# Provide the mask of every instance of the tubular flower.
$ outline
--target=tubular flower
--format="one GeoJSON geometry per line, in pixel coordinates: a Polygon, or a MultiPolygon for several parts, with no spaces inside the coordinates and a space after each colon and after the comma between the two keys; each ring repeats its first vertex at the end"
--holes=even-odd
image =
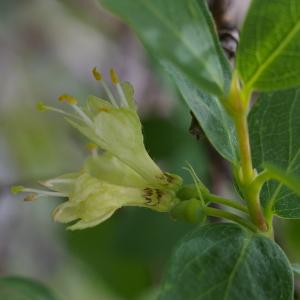
{"type": "Polygon", "coordinates": [[[121,84],[115,71],[111,69],[111,80],[116,89],[118,97],[114,96],[99,72],[94,68],[92,72],[95,79],[101,82],[108,96],[109,101],[93,96],[89,96],[85,107],[78,106],[77,101],[74,97],[66,94],[59,97],[59,101],[69,103],[74,110],[74,114],[55,108],[49,107],[40,102],[36,107],[41,111],[51,110],[64,114],[68,122],[77,129],[93,143],[88,145],[93,154],[85,162],[81,172],[67,174],[40,183],[50,191],[25,188],[21,186],[13,187],[12,192],[29,192],[25,200],[31,200],[43,196],[49,196],[68,197],[67,201],[61,204],[53,211],[53,220],[66,223],[78,221],[68,229],[81,229],[94,226],[106,220],[118,209],[123,206],[134,206],[147,207],[160,212],[168,212],[177,202],[176,193],[183,181],[179,176],[164,172],[156,165],[147,152],[144,145],[141,124],[133,96],[133,87],[127,82],[121,84]],[[97,155],[99,147],[101,154],[97,155]]]}

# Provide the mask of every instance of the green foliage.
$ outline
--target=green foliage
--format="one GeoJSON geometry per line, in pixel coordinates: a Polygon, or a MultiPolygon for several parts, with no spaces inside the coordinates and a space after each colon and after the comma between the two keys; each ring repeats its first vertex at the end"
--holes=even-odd
{"type": "Polygon", "coordinates": [[[226,86],[225,73],[228,72],[228,67],[220,50],[215,34],[211,17],[204,1],[188,0],[184,1],[178,0],[167,0],[163,1],[159,0],[148,1],[140,0],[102,0],[101,3],[128,22],[135,30],[149,51],[163,64],[170,64],[186,75],[204,90],[219,95],[223,94],[226,86]]]}
{"type": "Polygon", "coordinates": [[[0,279],[0,299],[3,300],[59,300],[55,294],[41,283],[30,279],[19,277],[4,277],[0,279]]]}
{"type": "MultiPolygon", "coordinates": [[[[238,224],[213,224],[201,226],[183,240],[175,250],[159,296],[159,300],[192,300],[196,299],[251,300],[291,300],[293,296],[293,276],[292,269],[285,255],[273,240],[274,236],[272,220],[274,215],[286,218],[300,218],[300,138],[300,98],[299,94],[300,74],[299,52],[300,48],[300,2],[295,0],[277,0],[271,1],[253,0],[241,34],[241,40],[237,56],[237,69],[232,72],[217,39],[214,26],[205,1],[199,0],[99,0],[109,9],[128,23],[136,32],[152,56],[158,60],[174,81],[189,108],[195,116],[208,139],[218,152],[231,163],[234,179],[244,204],[213,194],[205,187],[199,193],[196,179],[193,186],[181,186],[181,180],[172,191],[171,200],[165,210],[160,207],[162,203],[161,189],[170,187],[175,177],[163,172],[150,159],[144,146],[141,125],[132,98],[131,87],[123,90],[113,70],[112,81],[121,95],[120,100],[129,96],[130,100],[112,107],[105,102],[104,106],[91,105],[97,109],[74,107],[82,120],[75,126],[102,149],[115,155],[119,164],[127,162],[129,170],[134,170],[146,180],[138,190],[138,201],[133,203],[126,198],[124,204],[145,206],[144,201],[156,192],[156,196],[148,204],[160,211],[168,211],[174,218],[192,223],[201,223],[209,216],[227,219],[238,224]],[[272,92],[260,95],[254,106],[250,105],[253,90],[272,92]],[[210,202],[220,204],[232,210],[208,206],[210,202]],[[148,184],[158,182],[160,189],[149,189],[148,184]],[[92,129],[95,116],[97,130],[92,129]]],[[[134,232],[137,226],[145,239],[142,243],[156,241],[161,251],[167,236],[174,238],[175,226],[170,227],[166,221],[147,224],[144,214],[141,219],[126,218],[127,222],[131,222],[131,230],[122,229],[119,238],[115,238],[110,230],[106,234],[107,241],[116,243],[113,251],[107,246],[108,242],[101,240],[101,247],[93,249],[94,235],[69,235],[71,245],[77,247],[79,255],[87,255],[95,268],[107,270],[103,280],[110,282],[114,272],[118,270],[117,289],[129,298],[136,298],[144,286],[149,286],[150,278],[153,274],[148,265],[140,266],[132,256],[144,255],[138,248],[134,232]],[[135,290],[127,283],[134,278],[135,290]],[[128,257],[122,257],[126,252],[120,245],[127,247],[128,257]],[[122,273],[129,268],[132,277],[122,273]]],[[[158,131],[176,129],[170,136],[171,143],[154,142],[158,154],[165,146],[167,159],[176,169],[183,159],[194,159],[195,152],[189,157],[180,144],[188,143],[182,131],[161,122],[158,131]]],[[[90,214],[94,226],[94,214],[101,205],[95,201],[103,194],[103,190],[93,188],[100,182],[92,173],[93,184],[90,214]]],[[[97,172],[107,181],[106,175],[112,175],[111,167],[103,168],[104,154],[97,161],[94,156],[89,167],[96,168],[95,160],[101,164],[97,172]]],[[[110,192],[108,202],[103,202],[102,206],[120,202],[125,191],[118,189],[120,194],[110,192]]],[[[121,184],[124,168],[118,168],[114,181],[107,189],[112,190],[121,184]]],[[[84,188],[77,195],[79,200],[87,198],[84,188]]],[[[294,272],[299,273],[299,265],[294,265],[294,272]]],[[[95,80],[101,80],[101,74],[96,73],[95,80]]],[[[38,108],[45,111],[44,106],[39,103],[38,108]]],[[[114,205],[114,211],[123,205],[114,205]]],[[[12,191],[20,191],[19,186],[12,191]]],[[[191,172],[194,179],[198,176],[191,172]]],[[[75,197],[71,192],[68,197],[75,197]]],[[[74,120],[79,119],[75,113],[74,120]]]]}
{"type": "MultiPolygon", "coordinates": [[[[299,167],[300,161],[300,141],[299,137],[300,123],[299,114],[300,116],[300,98],[299,89],[290,90],[261,95],[252,109],[249,118],[249,122],[254,166],[260,171],[263,163],[269,163],[285,171],[290,174],[300,175],[300,171],[299,167]]],[[[279,216],[287,218],[300,218],[300,198],[288,188],[282,182],[268,181],[264,187],[261,196],[262,200],[266,206],[270,202],[273,204],[272,209],[273,213],[279,216]]]]}
{"type": "Polygon", "coordinates": [[[299,177],[294,174],[289,173],[286,171],[267,163],[268,164],[263,164],[263,166],[265,170],[264,172],[271,178],[280,182],[284,185],[286,186],[294,192],[299,196],[300,196],[300,187],[299,183],[300,181],[299,177]]]}
{"type": "Polygon", "coordinates": [[[192,300],[196,299],[207,300],[223,299],[227,300],[264,300],[268,299],[277,300],[283,299],[288,300],[293,299],[293,277],[291,268],[285,255],[275,243],[261,235],[253,234],[236,225],[230,224],[210,224],[199,228],[185,238],[177,247],[171,259],[169,269],[162,288],[159,300],[192,300]]]}
{"type": "Polygon", "coordinates": [[[171,213],[176,218],[199,224],[208,215],[226,218],[249,228],[253,233],[238,225],[230,224],[207,225],[200,227],[181,242],[175,251],[160,294],[159,300],[202,299],[206,300],[223,299],[291,300],[293,296],[293,274],[288,261],[281,249],[271,240],[273,233],[272,220],[273,214],[288,218],[300,218],[299,186],[298,182],[300,159],[300,142],[297,137],[300,126],[300,104],[297,90],[282,91],[261,95],[251,112],[249,119],[250,136],[249,140],[247,117],[250,107],[251,94],[252,90],[271,91],[295,87],[300,84],[299,62],[297,58],[300,46],[300,4],[294,0],[283,0],[267,1],[253,0],[243,28],[237,59],[237,69],[231,83],[231,71],[217,40],[210,15],[205,1],[187,0],[148,1],[144,0],[102,0],[101,2],[114,13],[126,21],[136,32],[152,56],[156,58],[171,76],[189,108],[193,113],[211,143],[219,153],[233,165],[236,183],[247,206],[207,193],[212,198],[205,203],[198,194],[176,204],[171,213]],[[207,202],[213,200],[239,210],[250,218],[206,206],[207,202]]]}
{"type": "Polygon", "coordinates": [[[217,97],[213,95],[204,92],[189,80],[186,76],[171,65],[165,65],[168,72],[172,77],[183,97],[185,101],[195,116],[210,142],[223,157],[234,164],[237,163],[238,158],[237,149],[236,131],[233,122],[217,97]]]}
{"type": "Polygon", "coordinates": [[[300,42],[300,2],[296,0],[275,0],[271,1],[253,0],[241,34],[240,42],[237,59],[237,66],[238,70],[247,91],[252,89],[266,91],[295,87],[300,84],[300,62],[299,58],[300,42]]]}
{"type": "Polygon", "coordinates": [[[231,74],[228,63],[219,47],[207,8],[203,1],[181,1],[126,1],[104,1],[103,3],[114,12],[126,20],[136,31],[145,45],[150,51],[162,64],[173,79],[187,104],[200,124],[208,138],[223,157],[234,163],[237,161],[235,131],[232,122],[216,96],[211,94],[224,94],[229,85],[231,74]],[[211,86],[211,82],[219,86],[211,86]]]}

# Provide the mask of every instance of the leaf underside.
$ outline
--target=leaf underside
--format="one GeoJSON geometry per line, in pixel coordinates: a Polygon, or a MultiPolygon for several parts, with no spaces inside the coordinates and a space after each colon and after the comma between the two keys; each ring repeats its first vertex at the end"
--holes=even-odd
{"type": "Polygon", "coordinates": [[[192,234],[186,237],[177,247],[170,261],[169,268],[160,293],[159,300],[227,300],[264,300],[268,299],[277,300],[293,300],[293,275],[288,261],[282,250],[272,241],[260,235],[250,233],[236,224],[206,224],[199,228],[192,234]]]}
{"type": "Polygon", "coordinates": [[[146,0],[100,0],[101,3],[128,23],[132,29],[134,29],[146,47],[156,59],[162,63],[167,63],[172,64],[178,68],[200,87],[206,91],[215,94],[223,94],[225,87],[224,62],[215,33],[212,20],[204,1],[190,0],[154,0],[150,1],[146,0]]]}
{"type": "Polygon", "coordinates": [[[206,136],[211,143],[221,156],[234,164],[236,164],[238,160],[237,147],[236,131],[232,120],[227,113],[217,97],[203,92],[199,89],[172,65],[164,65],[167,71],[173,79],[182,96],[201,126],[206,136]]]}
{"type": "Polygon", "coordinates": [[[171,76],[187,104],[195,116],[210,142],[224,158],[235,164],[237,160],[235,130],[231,120],[217,98],[214,94],[225,94],[229,86],[231,77],[231,69],[218,42],[212,19],[204,1],[189,0],[185,1],[177,0],[154,1],[136,0],[102,0],[105,6],[125,20],[137,33],[150,53],[157,59],[171,76]]]}

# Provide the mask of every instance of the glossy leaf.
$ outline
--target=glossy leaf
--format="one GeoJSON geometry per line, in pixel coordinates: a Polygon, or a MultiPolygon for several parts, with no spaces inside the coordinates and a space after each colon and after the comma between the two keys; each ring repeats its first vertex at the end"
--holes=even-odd
{"type": "Polygon", "coordinates": [[[264,300],[268,299],[277,300],[293,300],[293,274],[286,256],[276,243],[260,235],[251,233],[235,224],[209,224],[199,228],[180,243],[176,249],[171,259],[169,268],[158,300],[214,300],[218,299],[227,300],[264,300]]]}
{"type": "MultiPolygon", "coordinates": [[[[300,125],[300,89],[290,90],[261,95],[252,109],[249,118],[250,135],[254,166],[259,170],[262,170],[262,165],[267,163],[271,164],[287,173],[289,177],[296,176],[296,178],[300,176],[300,141],[299,137],[300,125]]],[[[287,218],[300,218],[300,198],[285,185],[282,179],[283,183],[276,181],[270,181],[265,184],[261,194],[264,205],[270,201],[274,203],[272,210],[275,215],[287,218]]],[[[292,182],[295,186],[297,184],[292,182]]]]}
{"type": "Polygon", "coordinates": [[[208,11],[205,1],[189,0],[150,0],[100,0],[101,3],[124,20],[135,30],[146,47],[151,53],[157,59],[162,63],[166,63],[174,65],[184,74],[202,89],[210,93],[221,95],[224,94],[225,86],[225,74],[230,69],[224,57],[217,40],[212,19],[208,11]]]}
{"type": "Polygon", "coordinates": [[[241,33],[241,38],[237,58],[237,66],[241,77],[248,90],[253,88],[256,90],[269,91],[278,89],[291,88],[300,85],[300,62],[299,58],[300,48],[300,1],[296,0],[275,0],[269,1],[257,0],[253,0],[241,33]]]}
{"type": "Polygon", "coordinates": [[[3,300],[60,300],[50,290],[41,283],[30,279],[19,277],[4,277],[0,279],[0,299],[3,300]]]}
{"type": "Polygon", "coordinates": [[[217,97],[203,92],[199,89],[190,81],[177,69],[171,65],[165,64],[165,67],[172,77],[187,104],[198,121],[210,142],[221,155],[226,159],[235,164],[238,160],[237,155],[237,141],[235,128],[231,118],[230,118],[217,97]]]}

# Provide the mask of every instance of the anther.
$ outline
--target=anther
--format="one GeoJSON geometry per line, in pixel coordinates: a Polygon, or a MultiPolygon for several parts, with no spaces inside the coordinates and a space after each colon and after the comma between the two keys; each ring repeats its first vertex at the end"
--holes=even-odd
{"type": "Polygon", "coordinates": [[[41,112],[47,111],[48,109],[46,105],[41,101],[40,101],[36,103],[36,109],[41,112]]]}
{"type": "Polygon", "coordinates": [[[77,106],[77,99],[72,96],[67,94],[64,94],[60,96],[59,95],[58,100],[62,102],[66,102],[72,106],[72,107],[78,114],[82,119],[88,126],[92,126],[93,124],[91,120],[90,119],[81,108],[77,106]]]}
{"type": "Polygon", "coordinates": [[[92,70],[93,77],[98,81],[101,81],[101,83],[108,97],[112,104],[116,107],[118,107],[118,105],[114,97],[106,83],[103,79],[102,74],[98,71],[96,67],[95,66],[92,70]]]}
{"type": "Polygon", "coordinates": [[[110,75],[112,83],[116,85],[116,84],[120,83],[118,76],[118,75],[114,69],[112,69],[114,68],[110,69],[110,75]]]}
{"type": "Polygon", "coordinates": [[[38,197],[39,196],[35,193],[31,193],[27,195],[24,199],[25,202],[30,202],[36,200],[38,197]]]}
{"type": "Polygon", "coordinates": [[[17,186],[12,186],[11,189],[11,193],[16,194],[24,191],[25,187],[23,186],[19,186],[21,185],[17,186]]]}
{"type": "Polygon", "coordinates": [[[97,157],[98,156],[98,152],[97,145],[93,143],[88,143],[86,146],[89,151],[91,151],[93,157],[97,157]]]}
{"type": "Polygon", "coordinates": [[[61,102],[66,102],[71,105],[76,105],[77,103],[77,99],[72,96],[67,94],[64,94],[60,96],[59,95],[58,100],[61,102]]]}
{"type": "Polygon", "coordinates": [[[102,74],[98,71],[96,67],[95,66],[92,70],[92,73],[95,80],[100,81],[102,80],[102,74]]]}

